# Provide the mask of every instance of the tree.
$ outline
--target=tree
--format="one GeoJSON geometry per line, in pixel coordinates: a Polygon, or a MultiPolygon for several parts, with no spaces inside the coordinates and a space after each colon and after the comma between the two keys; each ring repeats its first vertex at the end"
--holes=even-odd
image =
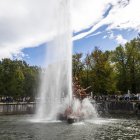
{"type": "Polygon", "coordinates": [[[82,53],[77,53],[79,54],[74,54],[73,57],[73,62],[72,60],[73,66],[73,77],[78,77],[76,78],[80,79],[80,75],[82,71],[84,66],[82,62],[82,53]]]}
{"type": "Polygon", "coordinates": [[[140,57],[140,42],[139,38],[136,38],[127,43],[123,46],[119,45],[113,53],[114,54],[112,58],[112,62],[116,63],[115,64],[117,77],[116,76],[117,82],[117,86],[118,90],[123,91],[121,92],[126,93],[128,89],[131,90],[132,93],[136,93],[140,91],[140,57]]]}
{"type": "Polygon", "coordinates": [[[140,77],[139,76],[140,72],[139,74],[140,64],[140,46],[138,40],[139,39],[133,39],[133,40],[126,44],[125,47],[127,56],[128,64],[128,68],[130,83],[130,88],[132,92],[132,93],[136,93],[138,92],[138,88],[140,83],[138,82],[140,77]]]}
{"type": "Polygon", "coordinates": [[[15,98],[24,97],[28,96],[34,98],[35,94],[36,94],[38,85],[37,84],[39,72],[39,68],[35,66],[30,66],[24,61],[14,60],[6,59],[2,59],[4,60],[0,61],[0,95],[3,96],[11,96],[15,98]]]}
{"type": "Polygon", "coordinates": [[[115,83],[113,67],[110,62],[109,60],[109,56],[108,52],[103,52],[97,48],[95,48],[94,52],[91,54],[92,58],[93,63],[94,61],[92,68],[93,85],[93,86],[95,93],[102,94],[110,94],[115,92],[115,83]]]}
{"type": "Polygon", "coordinates": [[[121,44],[120,47],[119,45],[113,53],[112,60],[112,62],[116,63],[115,64],[116,75],[117,83],[117,87],[119,91],[126,92],[128,90],[129,86],[129,78],[127,77],[128,75],[127,66],[128,68],[128,62],[125,50],[123,46],[121,44]]]}

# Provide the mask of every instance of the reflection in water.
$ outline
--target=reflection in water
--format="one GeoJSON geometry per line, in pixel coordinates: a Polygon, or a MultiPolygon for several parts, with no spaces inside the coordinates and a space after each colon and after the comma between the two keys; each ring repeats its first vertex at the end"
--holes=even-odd
{"type": "Polygon", "coordinates": [[[0,140],[29,140],[112,140],[119,140],[117,139],[124,140],[139,140],[140,138],[140,121],[136,118],[132,119],[126,119],[108,118],[102,119],[102,118],[94,120],[88,120],[84,122],[81,122],[70,125],[65,122],[58,122],[34,123],[26,120],[32,118],[31,117],[33,116],[0,116],[0,140]]]}

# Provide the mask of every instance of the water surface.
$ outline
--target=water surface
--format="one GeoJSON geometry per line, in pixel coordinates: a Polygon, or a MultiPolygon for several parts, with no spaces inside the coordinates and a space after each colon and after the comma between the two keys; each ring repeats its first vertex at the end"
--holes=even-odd
{"type": "Polygon", "coordinates": [[[31,116],[16,115],[13,115],[9,116],[0,116],[0,140],[140,140],[140,121],[138,118],[134,118],[132,117],[124,119],[125,118],[116,118],[118,117],[112,118],[107,118],[88,120],[84,122],[81,122],[70,125],[65,122],[49,122],[35,123],[31,121],[28,121],[33,117],[31,116]]]}

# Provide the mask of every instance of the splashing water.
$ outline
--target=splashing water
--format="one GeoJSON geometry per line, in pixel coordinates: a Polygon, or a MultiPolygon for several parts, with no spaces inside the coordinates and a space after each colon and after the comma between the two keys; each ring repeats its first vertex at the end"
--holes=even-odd
{"type": "Polygon", "coordinates": [[[77,117],[79,117],[85,120],[86,119],[90,119],[97,118],[98,116],[98,114],[95,107],[95,104],[91,104],[90,100],[87,98],[86,98],[81,101],[78,99],[74,98],[72,101],[72,105],[71,108],[72,106],[72,111],[71,115],[77,117]]]}
{"type": "Polygon", "coordinates": [[[48,43],[47,49],[46,52],[46,61],[45,63],[46,67],[44,71],[40,74],[41,76],[41,84],[39,89],[39,93],[38,97],[40,101],[37,105],[36,116],[35,116],[37,120],[55,120],[57,116],[58,111],[60,107],[63,103],[67,99],[68,104],[70,104],[72,97],[72,34],[70,22],[70,1],[68,0],[52,0],[56,2],[55,5],[56,9],[54,11],[55,26],[55,30],[56,34],[52,41],[48,43]]]}
{"type": "Polygon", "coordinates": [[[52,11],[55,13],[51,14],[55,17],[51,17],[54,19],[52,24],[56,26],[53,26],[55,30],[55,36],[52,41],[49,42],[46,51],[45,67],[44,71],[41,72],[40,77],[41,81],[39,91],[38,97],[39,101],[37,104],[37,106],[35,118],[36,121],[48,121],[57,120],[57,117],[60,112],[63,114],[68,106],[72,106],[73,112],[77,112],[80,107],[81,107],[81,112],[85,114],[85,118],[89,112],[87,111],[89,110],[93,113],[95,113],[93,108],[90,102],[86,99],[82,101],[82,103],[77,99],[72,100],[72,34],[70,18],[70,7],[71,3],[70,0],[52,0],[52,3],[55,4],[55,9],[52,11]]]}

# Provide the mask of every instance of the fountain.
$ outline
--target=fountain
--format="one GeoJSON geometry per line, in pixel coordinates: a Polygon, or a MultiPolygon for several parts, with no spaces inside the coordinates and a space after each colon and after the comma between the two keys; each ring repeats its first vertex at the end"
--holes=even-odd
{"type": "Polygon", "coordinates": [[[46,51],[45,67],[44,71],[41,72],[40,77],[41,81],[40,84],[38,97],[39,101],[37,104],[36,114],[35,117],[36,121],[46,121],[57,120],[59,114],[64,114],[67,108],[71,107],[73,111],[72,110],[73,113],[78,111],[78,110],[82,105],[81,112],[83,113],[87,113],[86,107],[90,107],[90,111],[96,113],[94,112],[90,103],[87,99],[81,102],[77,99],[73,99],[72,94],[72,32],[70,20],[70,7],[71,3],[70,0],[60,0],[56,2],[58,3],[57,8],[55,11],[54,9],[55,21],[56,22],[55,27],[56,33],[52,41],[49,42],[46,51]]]}
{"type": "Polygon", "coordinates": [[[59,3],[55,14],[53,14],[57,16],[53,18],[55,18],[56,26],[55,24],[56,33],[55,38],[54,36],[53,41],[49,42],[47,47],[46,54],[46,60],[45,64],[46,66],[45,70],[41,73],[41,82],[39,90],[39,94],[38,98],[40,99],[38,106],[37,105],[36,118],[39,120],[53,120],[57,119],[57,114],[62,103],[67,101],[63,100],[67,100],[69,105],[70,104],[72,97],[72,61],[72,33],[70,23],[70,1],[66,0],[59,0],[59,3]]]}

